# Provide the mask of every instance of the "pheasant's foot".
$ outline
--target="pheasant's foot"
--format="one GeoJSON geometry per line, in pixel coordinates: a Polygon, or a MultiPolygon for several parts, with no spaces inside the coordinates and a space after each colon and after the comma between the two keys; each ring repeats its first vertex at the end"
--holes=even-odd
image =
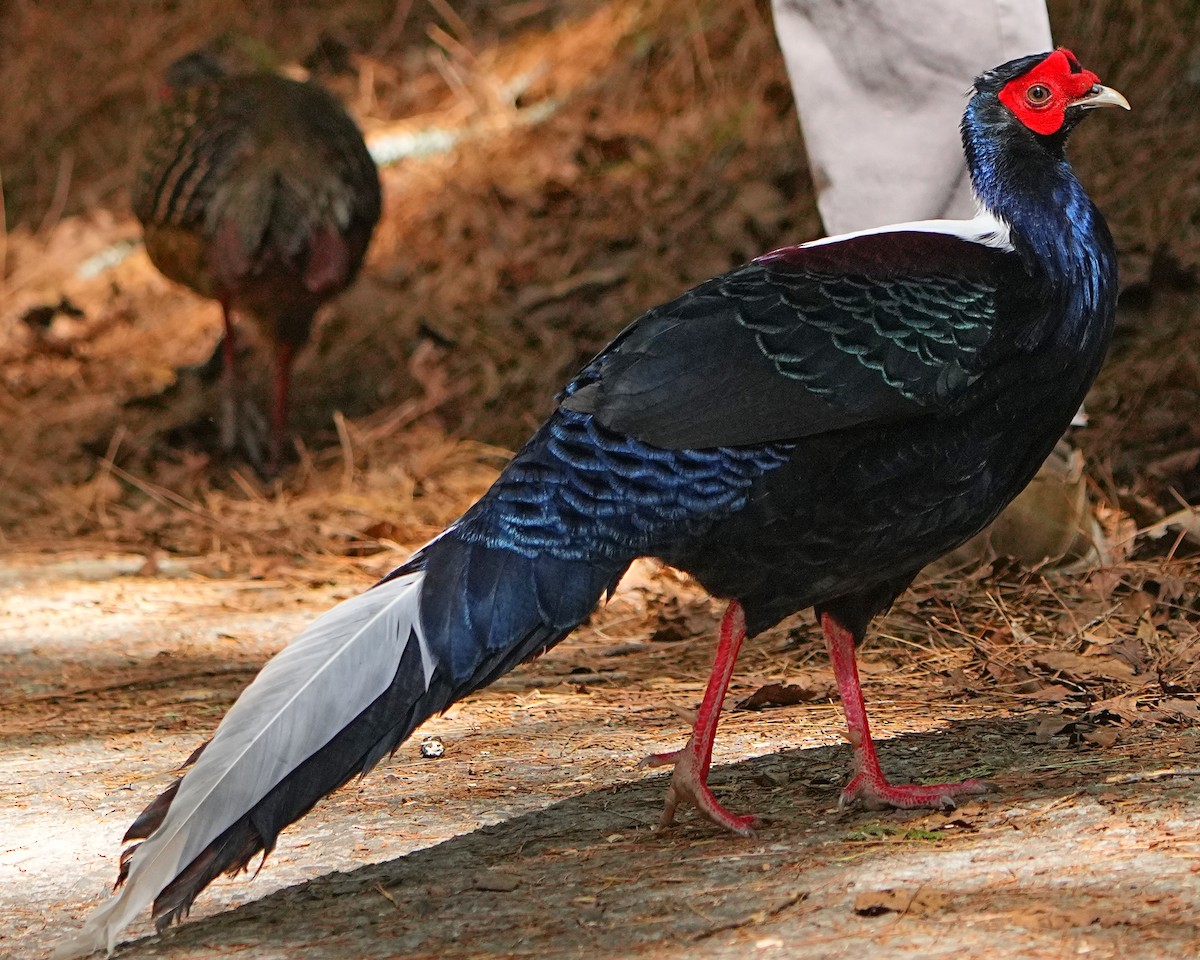
{"type": "Polygon", "coordinates": [[[674,764],[674,768],[658,829],[664,829],[673,822],[677,807],[682,802],[692,805],[709,821],[734,833],[747,837],[754,835],[754,829],[759,823],[759,818],[752,815],[736,815],[725,809],[715,798],[706,783],[707,773],[689,739],[689,744],[682,749],[672,752],[652,755],[643,760],[641,765],[652,767],[674,764]]]}
{"type": "Polygon", "coordinates": [[[991,791],[991,785],[984,780],[972,779],[957,782],[922,785],[891,785],[880,771],[876,768],[856,774],[842,791],[839,802],[839,808],[844,808],[856,802],[861,803],[868,810],[932,808],[946,810],[954,810],[957,796],[983,794],[991,791]]]}

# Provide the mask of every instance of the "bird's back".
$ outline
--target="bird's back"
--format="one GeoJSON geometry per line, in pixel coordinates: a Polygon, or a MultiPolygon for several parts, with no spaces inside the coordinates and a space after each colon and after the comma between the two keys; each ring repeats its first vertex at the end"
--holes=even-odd
{"type": "MultiPolygon", "coordinates": [[[[947,232],[890,230],[824,245],[785,249],[701,286],[643,316],[597,358],[568,389],[560,416],[586,416],[592,445],[553,445],[561,464],[560,497],[576,514],[587,500],[573,491],[620,474],[598,437],[638,447],[612,516],[599,505],[585,521],[565,514],[541,525],[547,530],[601,526],[591,539],[622,542],[633,552],[651,553],[694,575],[712,594],[741,601],[752,634],[796,611],[862,593],[884,606],[924,566],[979,532],[1025,486],[1068,425],[1103,356],[1111,326],[1111,304],[1098,305],[1063,338],[1063,314],[1050,306],[1062,284],[1023,259],[1001,233],[991,240],[981,219],[978,239],[947,232]],[[650,502],[657,525],[632,516],[643,500],[650,502]],[[692,462],[712,463],[713,476],[695,473],[692,462]]],[[[538,492],[539,509],[546,511],[557,499],[538,492]]],[[[1112,254],[1097,241],[1097,263],[1112,254]]],[[[511,511],[512,492],[495,509],[511,511]]]]}
{"type": "Polygon", "coordinates": [[[332,95],[317,86],[266,74],[227,77],[177,90],[147,124],[144,150],[133,188],[134,211],[143,224],[150,258],[168,276],[206,295],[227,301],[266,320],[293,307],[312,307],[345,287],[355,275],[380,212],[379,178],[357,127],[332,95]]]}

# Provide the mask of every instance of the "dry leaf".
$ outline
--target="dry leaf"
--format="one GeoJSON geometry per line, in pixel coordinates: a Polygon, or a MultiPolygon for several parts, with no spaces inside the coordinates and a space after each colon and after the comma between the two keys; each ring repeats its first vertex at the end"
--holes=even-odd
{"type": "Polygon", "coordinates": [[[521,880],[514,875],[498,872],[489,872],[477,875],[474,879],[473,889],[494,892],[512,892],[520,886],[521,880]]]}
{"type": "Polygon", "coordinates": [[[1063,651],[1045,651],[1031,658],[1034,665],[1077,681],[1081,681],[1098,678],[1121,681],[1131,681],[1136,675],[1134,669],[1125,661],[1116,657],[1106,656],[1089,656],[1063,651]]]}
{"type": "Polygon", "coordinates": [[[1155,577],[1158,584],[1157,596],[1160,602],[1172,603],[1182,600],[1188,596],[1190,592],[1189,581],[1185,578],[1172,575],[1163,571],[1155,577]]]}
{"type": "Polygon", "coordinates": [[[980,691],[980,685],[974,683],[963,667],[954,667],[945,677],[943,682],[947,689],[955,694],[976,693],[980,691]]]}
{"type": "Polygon", "coordinates": [[[1123,660],[1139,675],[1150,672],[1151,658],[1148,654],[1146,645],[1143,638],[1124,636],[1117,641],[1109,645],[1105,653],[1123,660]]]}
{"type": "Polygon", "coordinates": [[[1099,599],[1104,600],[1108,599],[1116,588],[1122,581],[1122,575],[1116,570],[1112,568],[1105,568],[1093,572],[1088,581],[1090,592],[1099,599]]]}
{"type": "Polygon", "coordinates": [[[1036,684],[1029,682],[1023,686],[1027,688],[1020,691],[1028,694],[1032,699],[1049,703],[1061,703],[1079,696],[1078,692],[1059,684],[1036,684]]]}
{"type": "Polygon", "coordinates": [[[1083,739],[1090,743],[1106,748],[1114,746],[1118,739],[1118,732],[1114,729],[1110,727],[1098,728],[1082,733],[1083,739]]]}
{"type": "Polygon", "coordinates": [[[1088,926],[1099,923],[1104,917],[1104,911],[1097,907],[1087,907],[1072,909],[1062,909],[1045,906],[1039,906],[1014,916],[1014,922],[1028,929],[1065,929],[1088,926]]]}
{"type": "Polygon", "coordinates": [[[1159,710],[1170,718],[1191,721],[1200,721],[1200,706],[1193,700],[1184,699],[1179,697],[1172,697],[1162,700],[1158,705],[1159,710]]]}
{"type": "Polygon", "coordinates": [[[737,707],[741,709],[755,710],[767,707],[796,705],[830,697],[833,691],[829,688],[818,689],[797,684],[772,683],[760,687],[745,699],[737,703],[737,707]]]}
{"type": "Polygon", "coordinates": [[[1047,743],[1055,736],[1073,726],[1073,721],[1068,718],[1060,716],[1047,716],[1040,720],[1036,729],[1035,736],[1036,742],[1042,744],[1047,743]]]}
{"type": "Polygon", "coordinates": [[[896,913],[914,916],[924,916],[943,910],[951,901],[951,897],[946,893],[933,888],[923,887],[898,887],[860,893],[855,899],[854,911],[861,916],[870,917],[880,916],[887,913],[896,913]]]}
{"type": "Polygon", "coordinates": [[[1135,694],[1120,694],[1120,695],[1097,702],[1083,715],[1083,719],[1095,722],[1104,719],[1109,716],[1118,718],[1128,724],[1143,719],[1143,712],[1138,709],[1139,696],[1135,694]]]}
{"type": "Polygon", "coordinates": [[[710,606],[705,602],[690,602],[671,595],[662,604],[657,616],[657,625],[653,634],[649,638],[651,642],[675,642],[714,632],[715,624],[710,606]]]}
{"type": "Polygon", "coordinates": [[[1136,618],[1153,611],[1156,603],[1155,597],[1143,590],[1137,590],[1124,597],[1120,602],[1120,606],[1123,613],[1136,618]]]}

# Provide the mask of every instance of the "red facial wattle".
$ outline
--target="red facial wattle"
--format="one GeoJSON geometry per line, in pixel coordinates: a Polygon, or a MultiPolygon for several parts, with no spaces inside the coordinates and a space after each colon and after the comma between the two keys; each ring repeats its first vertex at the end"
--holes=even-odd
{"type": "Polygon", "coordinates": [[[1086,94],[1100,82],[1097,75],[1081,68],[1073,54],[1061,47],[1027,73],[1009,82],[999,93],[1000,101],[1012,111],[1023,124],[1035,133],[1048,136],[1062,128],[1067,107],[1086,94]]]}

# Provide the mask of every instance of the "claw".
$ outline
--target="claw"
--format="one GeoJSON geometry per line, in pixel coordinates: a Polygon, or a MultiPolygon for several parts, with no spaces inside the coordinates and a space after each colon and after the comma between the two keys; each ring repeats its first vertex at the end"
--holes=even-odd
{"type": "Polygon", "coordinates": [[[660,831],[672,824],[677,807],[682,801],[692,805],[709,821],[736,834],[747,837],[754,836],[754,828],[761,822],[757,816],[733,814],[722,806],[713,795],[707,785],[705,776],[700,773],[703,763],[693,739],[689,739],[687,746],[671,753],[655,754],[646,758],[640,765],[653,767],[674,764],[674,769],[658,827],[660,831]]]}
{"type": "Polygon", "coordinates": [[[679,757],[683,753],[683,749],[673,751],[649,755],[638,763],[638,768],[652,768],[670,765],[674,765],[679,757]]]}
{"type": "Polygon", "coordinates": [[[888,782],[877,765],[873,772],[859,772],[841,792],[838,805],[840,810],[859,802],[868,810],[933,808],[948,811],[956,808],[956,797],[964,795],[977,795],[990,792],[993,788],[988,782],[976,779],[971,779],[959,782],[924,785],[893,785],[888,782]]]}
{"type": "Polygon", "coordinates": [[[659,825],[660,830],[670,825],[681,801],[693,805],[706,819],[741,836],[753,836],[753,827],[759,823],[757,816],[733,814],[720,805],[707,786],[713,743],[722,705],[740,646],[745,637],[745,618],[740,604],[735,601],[730,604],[722,621],[717,652],[701,706],[696,715],[689,740],[682,749],[648,756],[638,766],[647,767],[673,765],[674,769],[659,825]]]}
{"type": "Polygon", "coordinates": [[[857,802],[871,810],[932,808],[953,811],[958,795],[975,795],[989,792],[992,788],[988,782],[974,779],[956,783],[943,783],[927,785],[893,785],[889,783],[880,766],[870,732],[855,661],[855,635],[830,614],[826,612],[821,614],[821,623],[837,680],[848,727],[847,737],[853,749],[853,776],[840,795],[838,806],[841,810],[857,802]]]}

